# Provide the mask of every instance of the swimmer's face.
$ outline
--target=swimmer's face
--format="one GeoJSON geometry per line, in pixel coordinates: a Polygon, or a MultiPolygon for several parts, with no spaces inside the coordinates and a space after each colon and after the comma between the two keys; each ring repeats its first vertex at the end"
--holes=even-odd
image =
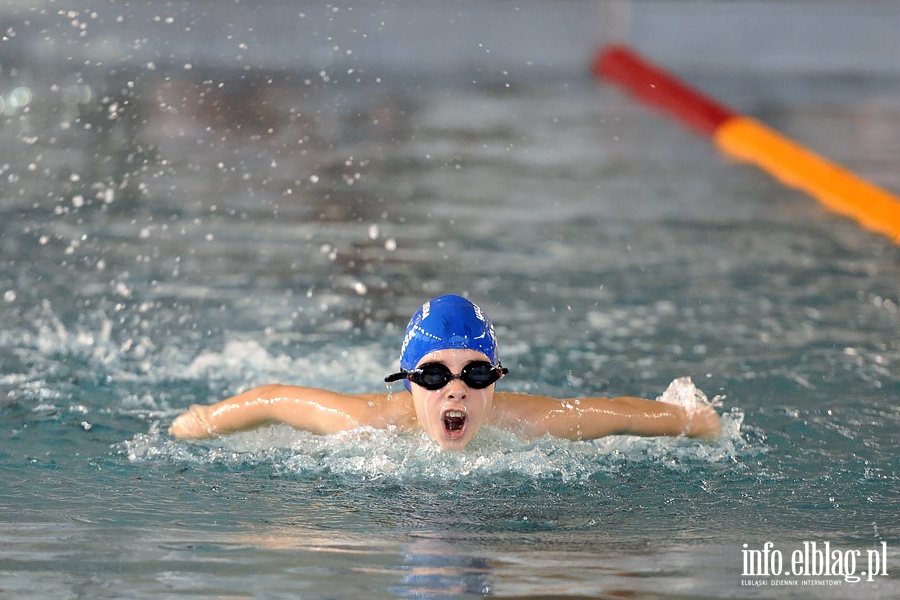
{"type": "MultiPolygon", "coordinates": [[[[445,450],[462,450],[475,436],[488,417],[493,404],[494,384],[482,389],[471,388],[460,379],[453,379],[442,388],[435,390],[428,390],[414,383],[411,388],[416,415],[419,422],[431,438],[445,450]]],[[[460,349],[439,350],[428,354],[419,361],[418,366],[428,363],[440,363],[448,367],[453,374],[459,374],[467,364],[478,361],[491,361],[483,354],[474,350],[460,349]]]]}

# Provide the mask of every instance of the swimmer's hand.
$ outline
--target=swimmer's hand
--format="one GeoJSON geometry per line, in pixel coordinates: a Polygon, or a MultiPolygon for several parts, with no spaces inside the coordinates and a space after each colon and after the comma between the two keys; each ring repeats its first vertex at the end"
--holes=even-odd
{"type": "Polygon", "coordinates": [[[200,439],[212,437],[214,433],[208,422],[209,406],[192,405],[190,409],[179,416],[175,419],[169,429],[169,434],[174,437],[180,439],[200,439]]]}
{"type": "Polygon", "coordinates": [[[721,424],[720,419],[713,406],[709,404],[699,404],[692,407],[684,407],[685,413],[685,426],[683,430],[684,435],[690,437],[699,437],[714,440],[718,438],[721,432],[721,424]]]}

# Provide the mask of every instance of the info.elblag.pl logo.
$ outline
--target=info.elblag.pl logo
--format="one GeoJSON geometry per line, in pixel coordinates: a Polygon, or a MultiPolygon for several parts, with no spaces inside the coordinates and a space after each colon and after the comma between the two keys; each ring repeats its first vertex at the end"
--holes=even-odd
{"type": "Polygon", "coordinates": [[[742,585],[762,586],[769,585],[839,585],[843,583],[873,582],[877,577],[888,577],[887,542],[881,542],[880,546],[863,551],[854,549],[844,550],[835,547],[829,542],[804,541],[801,546],[787,552],[775,547],[774,542],[766,541],[760,549],[751,549],[747,543],[742,545],[742,577],[767,578],[742,580],[742,585]]]}

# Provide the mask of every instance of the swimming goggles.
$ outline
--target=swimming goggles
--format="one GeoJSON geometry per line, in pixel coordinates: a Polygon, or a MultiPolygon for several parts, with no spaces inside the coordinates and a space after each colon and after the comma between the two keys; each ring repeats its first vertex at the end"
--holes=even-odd
{"type": "Polygon", "coordinates": [[[466,365],[459,374],[453,374],[448,367],[440,363],[426,363],[413,370],[402,370],[385,378],[388,383],[406,379],[428,390],[436,390],[442,388],[454,379],[460,379],[469,387],[475,389],[483,389],[494,383],[510,371],[500,365],[495,366],[485,361],[476,361],[466,365]]]}

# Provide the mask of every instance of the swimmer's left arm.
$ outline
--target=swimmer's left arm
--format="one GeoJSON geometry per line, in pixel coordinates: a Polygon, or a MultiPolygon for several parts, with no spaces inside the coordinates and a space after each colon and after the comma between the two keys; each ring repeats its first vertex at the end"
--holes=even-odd
{"type": "Polygon", "coordinates": [[[516,423],[529,435],[536,436],[547,434],[573,440],[587,440],[612,435],[663,436],[678,436],[714,438],[718,436],[720,429],[719,417],[711,406],[701,405],[692,410],[679,405],[631,397],[607,398],[583,398],[559,400],[542,396],[533,396],[498,392],[495,397],[495,405],[503,410],[507,418],[516,423]]]}

